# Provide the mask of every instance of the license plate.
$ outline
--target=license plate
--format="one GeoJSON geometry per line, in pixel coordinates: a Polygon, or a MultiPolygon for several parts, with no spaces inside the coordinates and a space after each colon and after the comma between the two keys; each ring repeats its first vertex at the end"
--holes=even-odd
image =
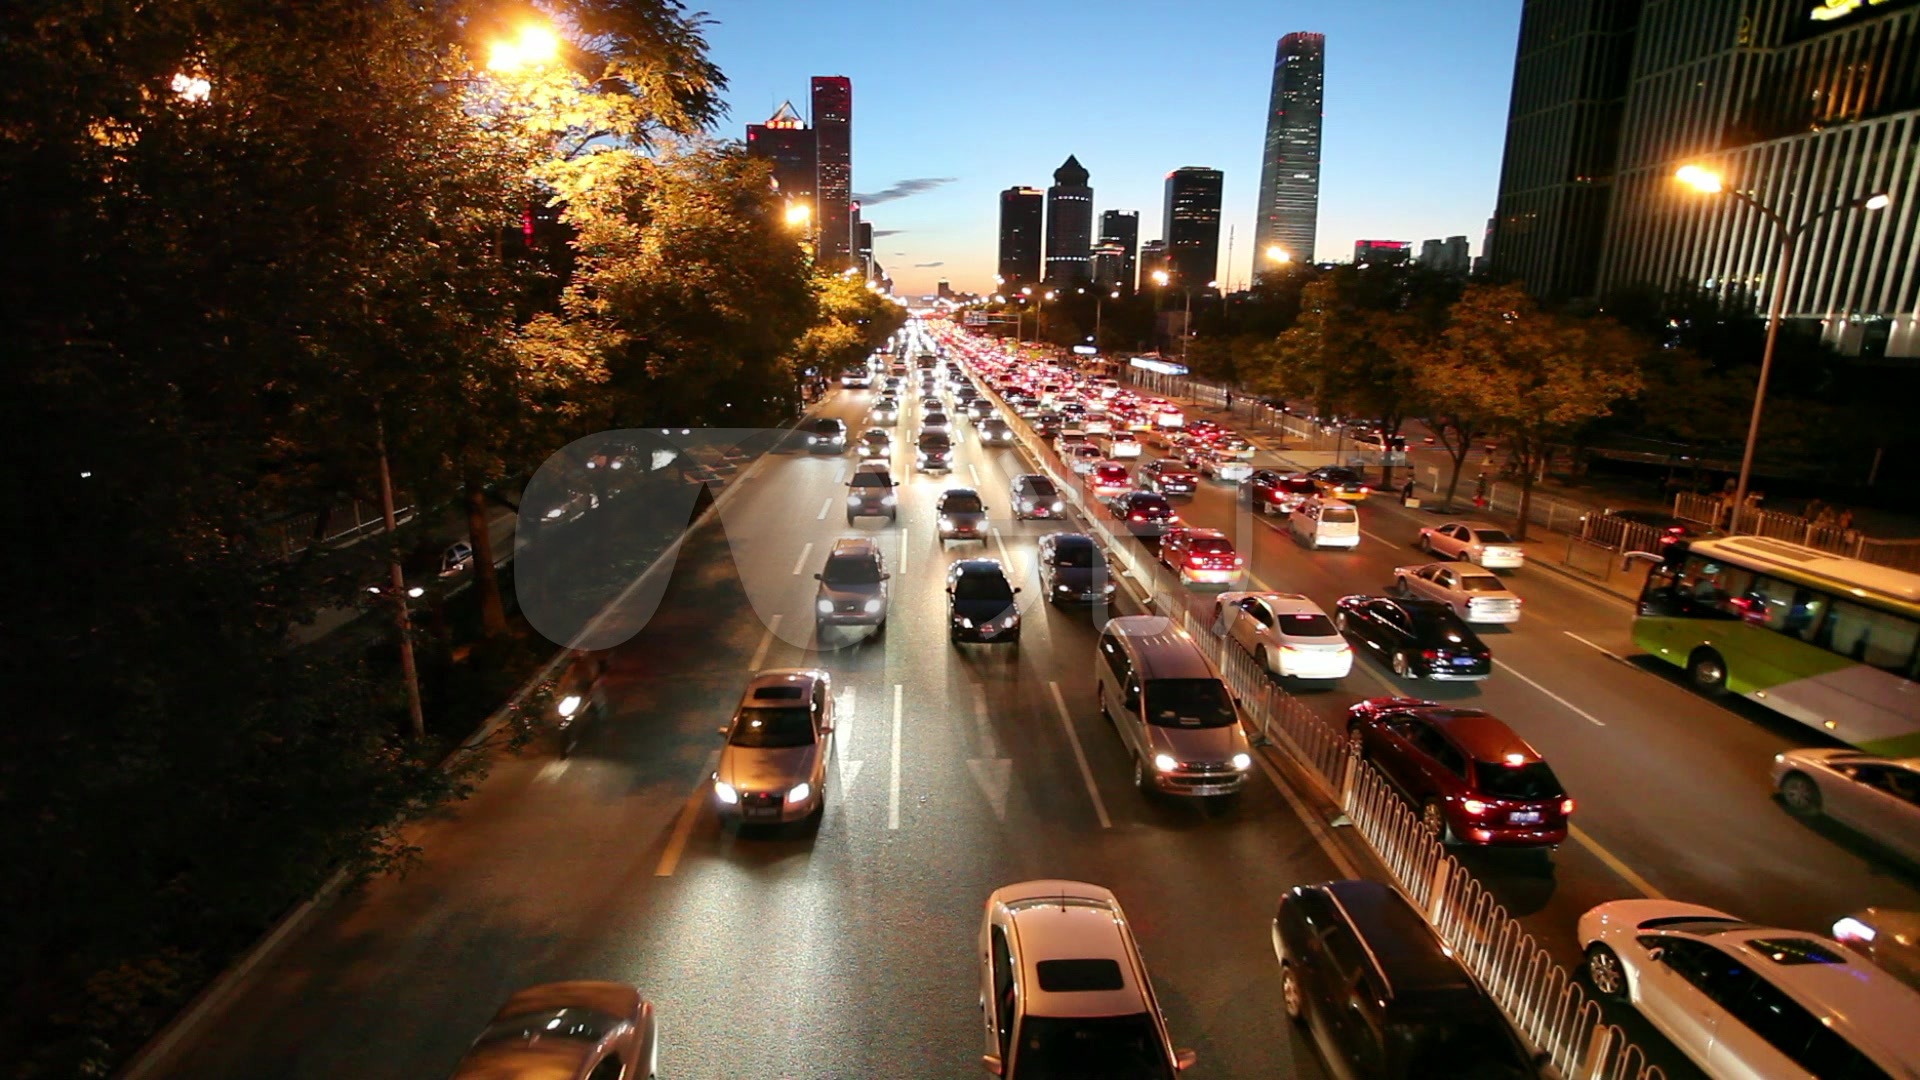
{"type": "Polygon", "coordinates": [[[747,807],[743,812],[745,817],[749,819],[768,819],[777,818],[780,812],[778,807],[747,807]]]}
{"type": "Polygon", "coordinates": [[[1511,824],[1538,824],[1541,819],[1541,813],[1537,811],[1522,811],[1520,812],[1512,812],[1509,817],[1511,824]]]}
{"type": "Polygon", "coordinates": [[[1451,659],[1451,664],[1456,667],[1471,667],[1476,663],[1475,659],[1470,657],[1456,657],[1451,659]]]}

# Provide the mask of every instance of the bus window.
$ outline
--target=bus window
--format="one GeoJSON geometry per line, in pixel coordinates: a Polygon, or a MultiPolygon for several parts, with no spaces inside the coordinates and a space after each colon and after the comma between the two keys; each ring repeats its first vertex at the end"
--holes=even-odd
{"type": "Polygon", "coordinates": [[[1877,611],[1845,601],[1834,601],[1828,624],[1828,647],[1834,652],[1890,672],[1904,675],[1911,672],[1916,643],[1920,643],[1920,624],[1894,614],[1877,611]]]}
{"type": "Polygon", "coordinates": [[[1822,609],[1814,592],[1777,579],[1762,576],[1755,579],[1748,594],[1749,605],[1748,619],[1772,630],[1810,639],[1807,630],[1817,622],[1817,615],[1822,609]]]}
{"type": "Polygon", "coordinates": [[[1690,614],[1697,616],[1718,616],[1726,618],[1746,618],[1754,603],[1748,598],[1753,580],[1751,572],[1701,558],[1689,558],[1679,584],[1680,595],[1693,605],[1690,614]]]}

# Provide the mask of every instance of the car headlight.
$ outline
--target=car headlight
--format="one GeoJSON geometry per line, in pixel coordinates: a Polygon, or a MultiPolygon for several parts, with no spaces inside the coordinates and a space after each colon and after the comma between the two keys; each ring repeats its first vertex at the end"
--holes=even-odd
{"type": "Polygon", "coordinates": [[[1009,629],[1018,625],[1020,620],[1018,613],[1011,613],[1003,621],[1003,627],[1009,629]]]}
{"type": "Polygon", "coordinates": [[[973,623],[970,618],[963,616],[957,616],[956,619],[960,626],[964,628],[973,628],[973,623]]]}
{"type": "Polygon", "coordinates": [[[850,495],[847,499],[847,505],[851,507],[858,507],[861,503],[861,498],[856,495],[850,495]]]}
{"type": "Polygon", "coordinates": [[[865,612],[871,614],[878,613],[882,607],[882,600],[875,598],[865,602],[864,607],[865,612]]]}
{"type": "Polygon", "coordinates": [[[739,803],[739,795],[737,791],[732,785],[718,780],[716,773],[715,782],[715,789],[716,795],[722,803],[731,805],[739,803]]]}
{"type": "Polygon", "coordinates": [[[809,445],[816,444],[820,441],[817,436],[808,436],[808,441],[809,445]]]}
{"type": "Polygon", "coordinates": [[[890,494],[883,497],[881,501],[883,506],[894,506],[897,501],[896,496],[890,494]]]}
{"type": "Polygon", "coordinates": [[[1244,771],[1250,768],[1252,764],[1252,759],[1250,755],[1244,752],[1235,754],[1231,759],[1232,765],[1238,770],[1244,771]]]}
{"type": "Polygon", "coordinates": [[[1116,587],[1115,583],[1109,580],[1104,585],[1104,591],[1111,593],[1111,592],[1115,591],[1116,587]]]}
{"type": "Polygon", "coordinates": [[[953,523],[951,519],[945,516],[941,516],[938,520],[938,527],[943,530],[948,530],[953,527],[953,523]]]}
{"type": "Polygon", "coordinates": [[[1062,584],[1056,586],[1056,591],[1061,592],[1071,592],[1071,588],[1066,585],[1062,584]]]}
{"type": "Polygon", "coordinates": [[[1051,510],[1055,512],[1059,512],[1063,510],[1064,506],[1063,502],[1059,501],[1054,501],[1051,505],[1051,510]]]}
{"type": "Polygon", "coordinates": [[[806,801],[811,793],[810,784],[803,782],[789,790],[786,796],[786,803],[800,803],[806,801]]]}
{"type": "Polygon", "coordinates": [[[830,614],[834,608],[832,601],[826,599],[822,599],[817,602],[817,611],[821,614],[830,614]]]}
{"type": "Polygon", "coordinates": [[[1178,768],[1179,763],[1170,755],[1163,753],[1156,755],[1153,760],[1156,769],[1162,772],[1171,772],[1178,768]]]}
{"type": "Polygon", "coordinates": [[[567,695],[558,703],[557,708],[558,715],[563,718],[571,717],[578,709],[581,703],[581,698],[577,695],[567,695]]]}

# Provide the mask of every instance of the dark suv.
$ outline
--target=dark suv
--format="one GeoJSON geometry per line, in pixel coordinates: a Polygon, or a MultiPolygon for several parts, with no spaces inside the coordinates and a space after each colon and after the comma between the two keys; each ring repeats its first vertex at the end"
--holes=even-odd
{"type": "Polygon", "coordinates": [[[1413,906],[1391,887],[1374,881],[1351,880],[1296,887],[1282,896],[1270,933],[1281,971],[1283,1005],[1290,1019],[1305,1028],[1332,1075],[1347,1080],[1411,1080],[1442,1077],[1481,1080],[1534,1080],[1549,1063],[1546,1054],[1531,1054],[1483,988],[1471,977],[1413,906]]]}
{"type": "Polygon", "coordinates": [[[1198,474],[1192,465],[1185,461],[1174,458],[1164,458],[1142,465],[1138,471],[1138,482],[1143,489],[1162,495],[1194,495],[1198,486],[1198,474]]]}
{"type": "Polygon", "coordinates": [[[841,420],[829,418],[819,418],[808,422],[804,429],[806,433],[806,444],[810,452],[821,453],[838,453],[846,450],[847,440],[847,427],[841,420]]]}
{"type": "Polygon", "coordinates": [[[1479,709],[1447,707],[1432,701],[1408,698],[1377,698],[1359,702],[1348,711],[1348,733],[1350,748],[1370,763],[1419,810],[1424,827],[1448,844],[1550,848],[1566,840],[1574,803],[1539,753],[1498,718],[1479,709]]]}
{"type": "Polygon", "coordinates": [[[880,466],[861,466],[854,474],[849,483],[846,514],[847,523],[851,525],[857,516],[883,516],[892,521],[897,520],[898,511],[895,485],[888,469],[880,466]]]}

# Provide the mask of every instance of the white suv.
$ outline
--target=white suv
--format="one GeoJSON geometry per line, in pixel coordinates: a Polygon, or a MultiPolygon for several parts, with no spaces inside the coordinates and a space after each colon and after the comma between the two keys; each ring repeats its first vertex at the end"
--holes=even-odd
{"type": "Polygon", "coordinates": [[[1586,952],[1589,980],[1602,995],[1630,1000],[1639,1012],[1710,1076],[1776,1080],[1812,1080],[1816,1077],[1914,1076],[1920,1069],[1920,993],[1835,940],[1803,931],[1757,926],[1708,907],[1661,900],[1625,900],[1601,904],[1580,917],[1576,936],[1586,952]]]}
{"type": "Polygon", "coordinates": [[[1166,1080],[1195,1063],[1192,1050],[1174,1050],[1132,931],[1113,894],[1102,886],[1065,880],[1038,880],[1002,887],[988,898],[980,937],[981,999],[986,1051],[983,1062],[988,1072],[1001,1077],[1093,1076],[1166,1080]]]}

